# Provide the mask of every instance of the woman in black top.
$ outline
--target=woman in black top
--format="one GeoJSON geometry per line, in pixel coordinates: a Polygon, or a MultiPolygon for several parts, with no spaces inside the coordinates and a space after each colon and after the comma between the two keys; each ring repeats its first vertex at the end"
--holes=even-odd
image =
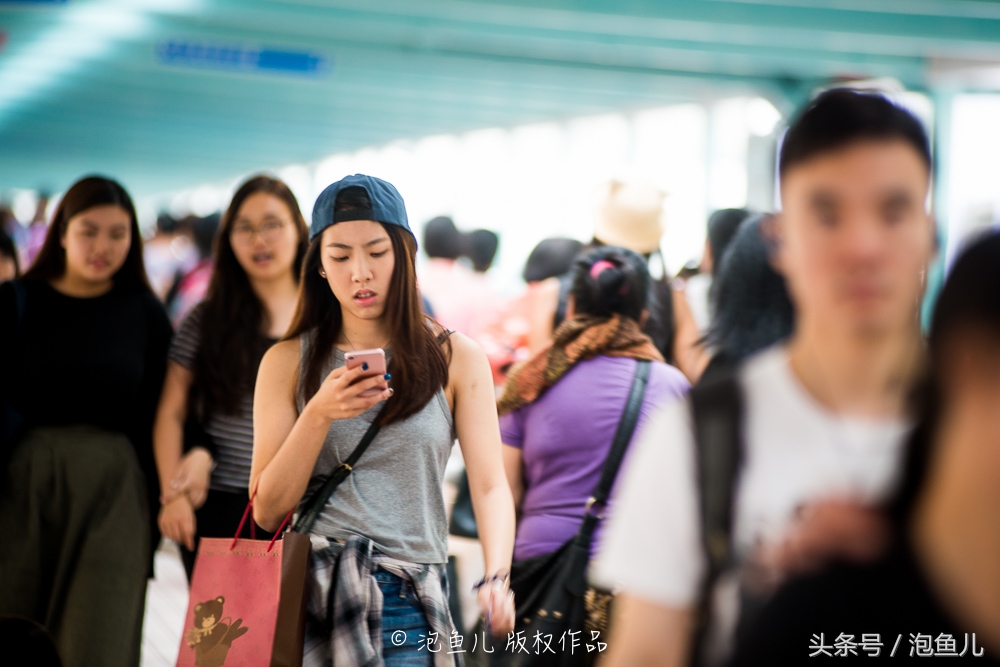
{"type": "Polygon", "coordinates": [[[195,307],[180,325],[169,354],[168,368],[154,432],[154,443],[160,479],[165,491],[158,521],[163,534],[183,545],[182,558],[190,577],[193,568],[196,538],[233,536],[248,501],[248,489],[253,443],[253,390],[262,354],[287,331],[296,307],[299,277],[308,242],[308,230],[294,195],[283,181],[263,175],[251,178],[239,187],[222,219],[215,245],[214,270],[205,300],[195,307]]]}
{"type": "Polygon", "coordinates": [[[145,588],[155,527],[149,516],[158,494],[151,444],[152,423],[162,383],[171,330],[166,314],[148,286],[134,206],[120,184],[102,177],[86,177],[72,186],[59,204],[40,253],[22,280],[0,286],[0,354],[5,377],[0,389],[3,408],[4,485],[0,498],[0,615],[21,615],[43,623],[53,635],[66,665],[136,665],[138,660],[145,588]]]}

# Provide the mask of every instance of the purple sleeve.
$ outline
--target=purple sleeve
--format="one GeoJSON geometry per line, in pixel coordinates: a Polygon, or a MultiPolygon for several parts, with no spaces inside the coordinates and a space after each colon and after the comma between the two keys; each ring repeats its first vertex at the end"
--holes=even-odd
{"type": "Polygon", "coordinates": [[[502,443],[520,449],[523,447],[523,410],[526,408],[522,408],[510,413],[504,415],[500,417],[500,427],[502,443]]]}

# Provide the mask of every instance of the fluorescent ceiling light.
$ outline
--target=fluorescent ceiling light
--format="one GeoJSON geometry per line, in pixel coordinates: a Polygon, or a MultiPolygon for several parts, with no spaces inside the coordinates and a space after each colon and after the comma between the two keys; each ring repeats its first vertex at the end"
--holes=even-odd
{"type": "Polygon", "coordinates": [[[144,36],[151,26],[148,13],[152,11],[180,12],[191,9],[196,0],[145,0],[140,2],[96,1],[76,2],[52,12],[59,12],[59,22],[39,38],[19,49],[15,49],[9,40],[7,47],[12,50],[4,59],[0,68],[0,122],[20,105],[52,91],[69,74],[82,66],[107,54],[117,42],[144,36]]]}

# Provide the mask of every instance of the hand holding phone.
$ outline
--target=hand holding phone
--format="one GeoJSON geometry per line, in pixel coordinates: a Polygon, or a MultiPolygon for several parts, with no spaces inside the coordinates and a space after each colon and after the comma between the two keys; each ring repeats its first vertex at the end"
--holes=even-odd
{"type": "MultiPolygon", "coordinates": [[[[377,376],[384,376],[387,372],[387,365],[384,350],[379,348],[345,353],[345,365],[349,371],[360,367],[362,371],[359,381],[365,379],[377,376]]],[[[360,393],[360,397],[369,397],[381,393],[385,389],[376,387],[360,393]]]]}

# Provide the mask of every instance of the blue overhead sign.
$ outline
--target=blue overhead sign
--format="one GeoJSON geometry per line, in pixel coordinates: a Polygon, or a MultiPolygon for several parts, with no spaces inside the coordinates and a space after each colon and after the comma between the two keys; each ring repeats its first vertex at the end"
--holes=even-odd
{"type": "Polygon", "coordinates": [[[157,54],[160,61],[168,65],[231,70],[267,72],[283,74],[314,75],[327,70],[327,59],[319,53],[288,51],[264,47],[252,47],[173,40],[161,42],[157,49],[157,54]]]}

